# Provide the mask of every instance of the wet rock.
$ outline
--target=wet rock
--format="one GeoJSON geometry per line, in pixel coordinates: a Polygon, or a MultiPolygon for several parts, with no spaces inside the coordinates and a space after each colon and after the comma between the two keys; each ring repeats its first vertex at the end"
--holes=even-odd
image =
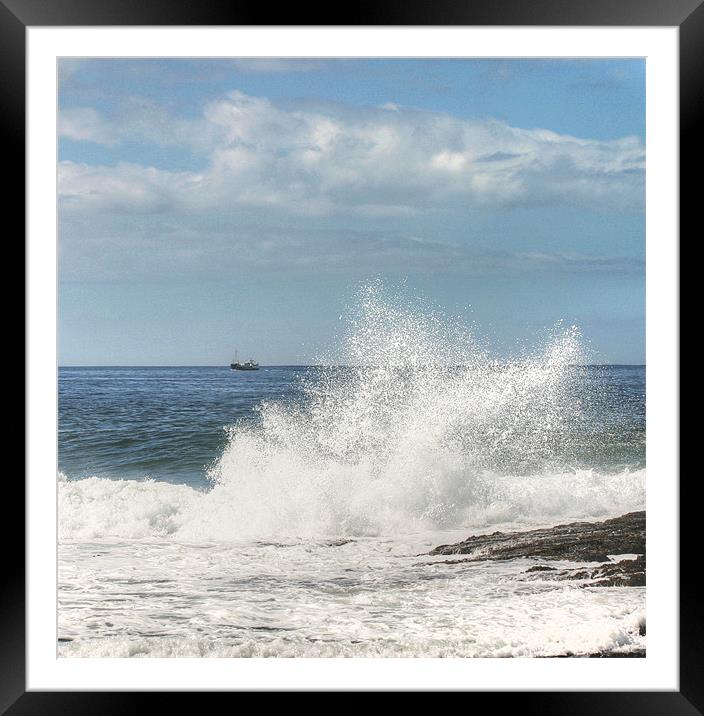
{"type": "Polygon", "coordinates": [[[646,649],[633,649],[627,652],[621,651],[617,652],[611,651],[580,654],[569,652],[568,653],[551,656],[546,658],[644,658],[646,655],[646,649]]]}
{"type": "Polygon", "coordinates": [[[584,567],[576,569],[566,569],[560,570],[539,565],[526,570],[524,574],[549,571],[550,574],[539,577],[539,579],[560,580],[580,580],[584,582],[581,586],[585,587],[598,586],[645,586],[646,561],[645,556],[641,555],[636,559],[625,559],[600,565],[596,567],[584,567]]]}
{"type": "Polygon", "coordinates": [[[627,652],[598,652],[589,654],[587,658],[645,658],[646,654],[646,649],[635,649],[627,652]]]}
{"type": "Polygon", "coordinates": [[[646,561],[645,556],[641,555],[637,559],[623,560],[606,564],[593,569],[572,570],[556,575],[558,579],[580,579],[589,580],[589,584],[584,586],[645,586],[646,561]]]}
{"type": "MultiPolygon", "coordinates": [[[[578,522],[523,532],[495,532],[489,535],[472,536],[459,543],[439,546],[430,551],[429,555],[468,555],[462,561],[504,560],[531,557],[546,559],[582,562],[609,562],[609,554],[645,554],[645,511],[639,511],[601,522],[578,522]]],[[[609,563],[601,577],[605,580],[619,578],[616,573],[610,574],[608,568],[613,566],[609,563]]],[[[645,565],[643,560],[642,568],[644,584],[645,565]]]]}

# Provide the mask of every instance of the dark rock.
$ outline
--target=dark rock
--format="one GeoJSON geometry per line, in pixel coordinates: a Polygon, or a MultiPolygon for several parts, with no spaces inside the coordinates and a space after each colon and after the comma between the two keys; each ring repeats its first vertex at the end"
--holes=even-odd
{"type": "Polygon", "coordinates": [[[646,655],[646,649],[635,649],[627,652],[615,652],[611,651],[605,652],[597,652],[582,654],[577,654],[570,652],[558,655],[546,657],[544,658],[644,658],[646,655]]]}
{"type": "Polygon", "coordinates": [[[557,571],[556,568],[543,565],[536,565],[524,571],[527,573],[542,572],[549,571],[557,571]]]}
{"type": "MultiPolygon", "coordinates": [[[[627,559],[608,563],[595,567],[566,570],[553,570],[549,578],[556,580],[585,580],[584,587],[601,586],[645,586],[646,563],[645,556],[641,555],[636,559],[627,559]]],[[[525,572],[543,571],[542,569],[531,568],[525,572]]]]}
{"type": "Polygon", "coordinates": [[[636,649],[628,652],[602,652],[592,653],[588,655],[588,658],[645,658],[646,654],[646,649],[636,649]]]}
{"type": "MultiPolygon", "coordinates": [[[[508,533],[496,532],[490,535],[473,536],[455,544],[438,546],[431,551],[429,555],[469,555],[464,559],[455,561],[503,560],[527,557],[582,562],[609,562],[608,554],[645,554],[645,511],[627,513],[620,517],[600,522],[577,522],[544,529],[508,533]]],[[[603,578],[608,579],[617,576],[604,573],[603,578]]],[[[644,580],[644,562],[642,568],[644,580]]]]}

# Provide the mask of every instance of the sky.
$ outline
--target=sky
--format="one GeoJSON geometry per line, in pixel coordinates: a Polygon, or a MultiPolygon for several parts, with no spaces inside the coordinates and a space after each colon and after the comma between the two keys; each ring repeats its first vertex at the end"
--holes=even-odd
{"type": "Polygon", "coordinates": [[[360,59],[66,59],[59,60],[59,365],[228,365],[236,350],[264,365],[313,363],[339,340],[340,324],[360,284],[376,279],[422,296],[459,319],[477,326],[498,357],[508,357],[530,345],[558,321],[579,325],[594,363],[645,363],[645,64],[644,60],[360,59]]]}

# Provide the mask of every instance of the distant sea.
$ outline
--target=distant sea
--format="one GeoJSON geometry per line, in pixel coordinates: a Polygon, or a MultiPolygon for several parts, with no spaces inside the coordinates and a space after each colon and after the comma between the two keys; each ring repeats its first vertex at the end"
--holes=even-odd
{"type": "MultiPolygon", "coordinates": [[[[59,469],[69,479],[92,477],[141,480],[145,478],[202,489],[210,487],[210,473],[228,444],[228,427],[252,428],[262,425],[262,403],[293,405],[304,403],[307,396],[300,379],[314,379],[320,368],[300,366],[267,366],[252,372],[233,371],[226,367],[67,367],[59,369],[59,469]]],[[[554,446],[548,458],[558,467],[596,470],[607,473],[645,468],[645,366],[590,366],[570,368],[571,394],[575,414],[560,427],[559,441],[551,434],[554,446]]]]}

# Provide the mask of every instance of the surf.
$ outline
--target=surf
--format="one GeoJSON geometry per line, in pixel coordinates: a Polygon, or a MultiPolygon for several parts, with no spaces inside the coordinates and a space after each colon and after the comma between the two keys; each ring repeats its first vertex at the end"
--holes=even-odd
{"type": "Polygon", "coordinates": [[[263,400],[257,407],[257,420],[228,425],[226,447],[207,472],[211,487],[206,491],[154,481],[107,480],[103,478],[59,482],[60,534],[65,538],[116,536],[140,538],[158,536],[185,540],[236,539],[245,537],[374,535],[508,523],[531,524],[576,517],[598,517],[643,508],[645,470],[626,468],[611,474],[576,462],[583,397],[574,387],[586,352],[578,327],[557,324],[542,343],[511,360],[496,360],[473,328],[422,300],[375,282],[361,286],[345,318],[336,349],[323,358],[321,366],[300,375],[296,401],[263,400]]]}

